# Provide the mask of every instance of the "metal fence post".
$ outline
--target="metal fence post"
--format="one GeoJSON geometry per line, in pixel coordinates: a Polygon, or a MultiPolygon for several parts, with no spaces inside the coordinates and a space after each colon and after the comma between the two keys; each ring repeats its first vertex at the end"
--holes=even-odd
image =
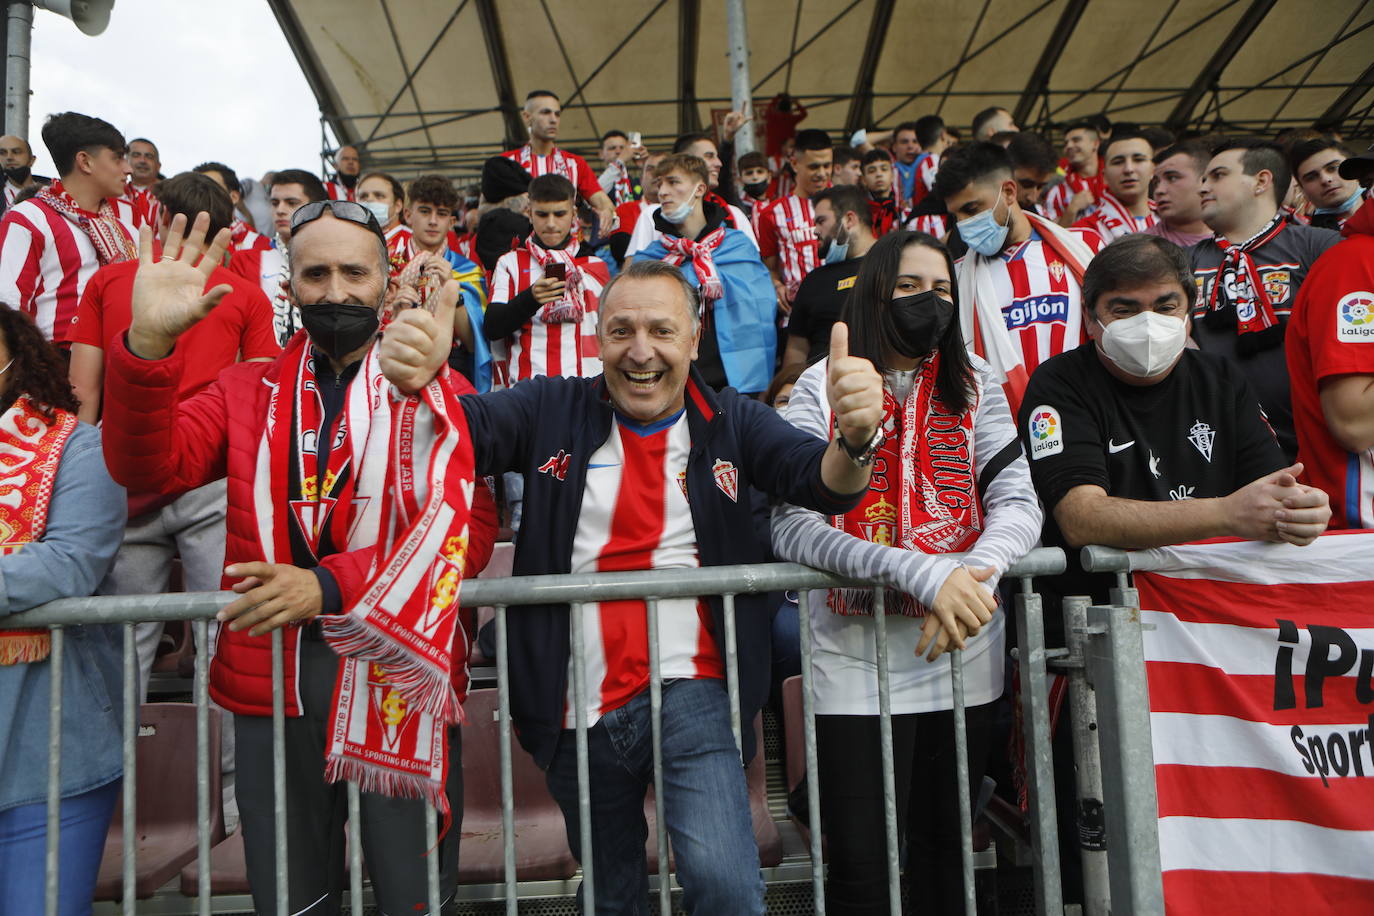
{"type": "Polygon", "coordinates": [[[901,916],[900,853],[896,807],[894,744],[891,715],[890,678],[886,621],[885,588],[872,588],[877,683],[879,704],[880,758],[884,805],[884,824],[886,836],[886,854],[888,881],[889,909],[891,916],[901,916]]]}
{"type": "Polygon", "coordinates": [[[1059,916],[1063,911],[1051,742],[1044,628],[1041,596],[1034,593],[1030,577],[1022,577],[1022,590],[1016,597],[1019,673],[1021,690],[1025,764],[1027,773],[1034,877],[1037,900],[1037,911],[1040,916],[1059,916]]]}
{"type": "Polygon", "coordinates": [[[659,639],[659,605],[657,600],[651,599],[646,602],[647,631],[649,667],[652,742],[654,773],[654,782],[659,894],[659,908],[662,916],[671,916],[671,883],[662,768],[663,761],[662,742],[662,678],[659,639]]]}
{"type": "Polygon", "coordinates": [[[513,787],[512,735],[510,711],[508,639],[508,608],[504,605],[496,605],[495,611],[499,744],[501,775],[503,846],[503,875],[505,886],[507,916],[516,916],[518,909],[513,787]]]}
{"type": "Polygon", "coordinates": [[[972,819],[967,738],[966,708],[962,650],[955,648],[950,651],[950,661],[952,696],[952,711],[956,756],[956,781],[955,790],[959,809],[962,872],[965,909],[966,916],[976,916],[976,898],[974,882],[972,839],[972,819]]]}
{"type": "Polygon", "coordinates": [[[289,909],[288,859],[286,813],[285,768],[285,733],[283,632],[281,628],[271,630],[271,658],[273,690],[272,729],[274,828],[276,910],[279,916],[287,916],[289,909]]]}
{"type": "Polygon", "coordinates": [[[1088,624],[1106,631],[1089,642],[1088,668],[1097,690],[1104,794],[1114,802],[1105,808],[1107,832],[1109,836],[1110,890],[1115,912],[1140,915],[1164,913],[1158,834],[1158,808],[1152,748],[1149,697],[1144,660],[1140,615],[1137,608],[1101,606],[1088,608],[1088,624]]]}
{"type": "Polygon", "coordinates": [[[805,773],[807,787],[813,905],[816,916],[825,916],[823,844],[822,840],[813,689],[813,679],[811,667],[812,640],[809,590],[801,589],[798,596],[799,606],[799,629],[801,656],[801,673],[803,685],[803,718],[805,773]]]}
{"type": "Polygon", "coordinates": [[[1064,668],[1069,687],[1069,707],[1075,763],[1077,845],[1083,868],[1084,912],[1090,916],[1106,916],[1110,911],[1107,850],[1110,839],[1106,834],[1103,819],[1103,797],[1096,700],[1092,681],[1088,676],[1086,661],[1089,639],[1087,616],[1088,597],[1064,597],[1062,604],[1066,642],[1073,663],[1064,668]]]}
{"type": "Polygon", "coordinates": [[[137,847],[136,839],[137,771],[136,743],[138,734],[139,710],[139,666],[136,652],[135,631],[136,624],[131,622],[121,625],[123,640],[123,775],[122,796],[123,910],[124,916],[136,916],[136,869],[137,847]]]}
{"type": "Polygon", "coordinates": [[[576,760],[581,857],[583,880],[581,887],[585,912],[595,913],[594,868],[593,861],[588,738],[587,695],[584,620],[585,609],[581,602],[571,602],[570,609],[572,634],[576,760]]]}
{"type": "Polygon", "coordinates": [[[50,632],[50,653],[49,658],[50,678],[49,743],[47,806],[45,913],[49,916],[58,916],[59,901],[61,769],[64,639],[63,627],[53,626],[50,632]]]}
{"type": "MultiPolygon", "coordinates": [[[[207,660],[208,656],[208,620],[201,618],[193,622],[193,642],[196,647],[194,688],[196,707],[196,768],[198,831],[197,835],[198,891],[198,910],[201,916],[208,916],[211,912],[211,877],[210,858],[211,834],[209,756],[209,709],[207,660]]],[[[213,765],[220,766],[222,760],[216,759],[213,765]]]]}

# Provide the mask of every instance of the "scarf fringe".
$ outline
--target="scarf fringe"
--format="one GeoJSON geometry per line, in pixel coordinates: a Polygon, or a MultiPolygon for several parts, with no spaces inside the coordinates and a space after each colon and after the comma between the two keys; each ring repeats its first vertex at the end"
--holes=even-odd
{"type": "Polygon", "coordinates": [[[7,666],[45,661],[50,656],[51,644],[50,633],[46,630],[40,631],[13,631],[0,635],[0,666],[7,666]]]}
{"type": "Polygon", "coordinates": [[[450,678],[449,673],[421,658],[406,646],[393,640],[389,635],[352,615],[331,615],[319,617],[325,640],[338,655],[351,657],[378,665],[385,670],[387,680],[408,702],[446,724],[467,724],[466,716],[450,678]]]}
{"type": "Polygon", "coordinates": [[[384,795],[390,798],[406,798],[422,801],[437,809],[444,817],[446,822],[452,816],[444,784],[416,775],[401,773],[389,767],[370,764],[357,759],[331,753],[326,759],[325,778],[327,783],[356,782],[361,792],[384,795]]]}
{"type": "MultiPolygon", "coordinates": [[[[874,595],[871,589],[840,588],[831,590],[827,602],[831,611],[840,616],[874,616],[874,595]]],[[[885,616],[900,616],[918,618],[927,616],[929,610],[910,595],[890,589],[884,589],[884,604],[885,616]]]]}

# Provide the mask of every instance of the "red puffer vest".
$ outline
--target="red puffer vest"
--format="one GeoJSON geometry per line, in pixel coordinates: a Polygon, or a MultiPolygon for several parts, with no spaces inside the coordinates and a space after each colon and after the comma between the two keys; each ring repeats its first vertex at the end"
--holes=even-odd
{"type": "MultiPolygon", "coordinates": [[[[131,490],[178,494],[227,476],[226,564],[263,560],[251,510],[257,448],[263,433],[271,390],[279,381],[282,359],[266,363],[239,363],[224,370],[213,384],[180,404],[176,398],[184,360],[177,351],[160,360],[143,360],[130,353],[122,336],[106,351],[103,444],[106,462],[113,478],[131,490]]],[[[269,716],[272,711],[271,640],[224,628],[210,670],[210,695],[233,713],[269,716]]],[[[496,532],[496,509],[486,486],[475,487],[466,575],[475,576],[489,561],[496,532]]],[[[347,609],[362,591],[374,549],[365,548],[324,557],[321,565],[334,574],[347,609]]],[[[297,651],[299,628],[287,627],[283,634],[286,715],[300,716],[297,651]]],[[[466,656],[457,654],[468,643],[461,631],[455,634],[453,685],[462,698],[467,687],[466,656]]],[[[460,393],[472,393],[472,387],[456,373],[452,375],[460,393]]],[[[221,586],[227,589],[233,581],[225,578],[221,586]]]]}

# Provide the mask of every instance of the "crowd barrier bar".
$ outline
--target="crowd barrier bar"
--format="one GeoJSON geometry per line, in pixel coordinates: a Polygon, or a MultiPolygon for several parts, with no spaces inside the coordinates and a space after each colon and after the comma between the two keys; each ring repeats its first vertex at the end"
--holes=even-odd
{"type": "MultiPolygon", "coordinates": [[[[462,605],[495,607],[496,619],[504,874],[507,913],[517,913],[507,613],[511,606],[567,602],[571,610],[577,765],[584,905],[592,913],[595,897],[587,736],[587,675],[581,623],[588,603],[621,599],[645,599],[649,633],[658,635],[659,600],[720,594],[724,604],[727,681],[737,748],[742,746],[734,598],[739,594],[787,590],[799,591],[806,773],[810,823],[811,871],[815,912],[824,914],[824,872],[811,666],[810,589],[871,586],[796,564],[763,565],[468,580],[462,584],[462,605]]],[[[56,913],[60,787],[62,626],[123,623],[125,675],[124,721],[125,805],[124,913],[135,913],[136,757],[134,750],[137,693],[133,641],[134,621],[195,619],[199,645],[206,646],[207,619],[237,596],[228,592],[63,599],[0,621],[0,628],[46,626],[53,628],[53,678],[48,801],[47,912],[56,913]]],[[[1022,584],[1015,603],[1018,631],[1041,637],[1031,644],[1040,649],[1021,653],[1039,912],[1059,913],[1058,863],[1044,675],[1043,619],[1031,578],[1063,572],[1065,560],[1059,549],[1036,549],[1005,573],[1022,584]]],[[[887,634],[882,587],[875,590],[875,621],[888,873],[892,912],[900,913],[900,881],[897,843],[887,634]]],[[[199,886],[199,912],[211,911],[207,652],[198,652],[195,677],[199,886]]],[[[661,726],[662,674],[656,639],[650,638],[650,692],[654,752],[660,912],[671,913],[671,881],[668,872],[669,840],[663,809],[661,726]]],[[[274,798],[285,799],[283,654],[281,630],[272,635],[274,798]]],[[[950,652],[957,776],[966,786],[968,770],[961,652],[950,652]]],[[[363,910],[359,799],[356,785],[348,786],[351,909],[356,914],[363,910]]],[[[275,805],[277,912],[287,912],[288,849],[284,804],[275,805]]],[[[965,908],[975,913],[969,796],[959,791],[965,908]]],[[[426,866],[430,911],[440,911],[439,858],[432,854],[426,866]]],[[[436,849],[437,814],[429,808],[425,826],[427,848],[436,849]]],[[[1129,704],[1136,695],[1123,683],[1110,698],[1115,708],[1129,704]]],[[[1137,787],[1139,774],[1113,772],[1111,779],[1137,787]]],[[[1133,830],[1138,820],[1134,813],[1122,815],[1133,830]]]]}

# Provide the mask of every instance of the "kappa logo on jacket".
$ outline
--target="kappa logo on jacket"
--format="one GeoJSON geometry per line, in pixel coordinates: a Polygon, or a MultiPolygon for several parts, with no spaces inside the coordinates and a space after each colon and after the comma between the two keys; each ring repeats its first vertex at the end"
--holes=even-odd
{"type": "Polygon", "coordinates": [[[544,464],[539,467],[538,472],[549,474],[561,481],[565,480],[572,455],[560,449],[557,454],[548,458],[544,464]]]}

